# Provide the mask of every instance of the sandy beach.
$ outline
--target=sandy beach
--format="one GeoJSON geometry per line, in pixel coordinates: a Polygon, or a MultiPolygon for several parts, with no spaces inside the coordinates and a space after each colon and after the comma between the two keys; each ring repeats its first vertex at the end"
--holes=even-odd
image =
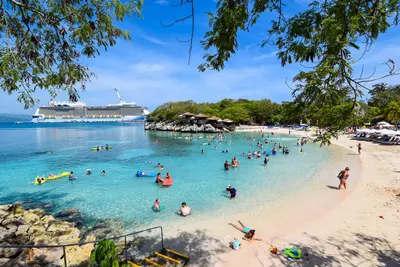
{"type": "MultiPolygon", "coordinates": [[[[195,216],[186,218],[182,222],[166,229],[166,245],[191,255],[191,265],[196,266],[399,266],[400,262],[400,187],[400,147],[382,146],[368,142],[362,142],[362,155],[357,155],[356,146],[358,142],[350,139],[346,136],[340,136],[339,140],[332,140],[332,149],[342,147],[341,152],[335,160],[335,164],[329,164],[314,176],[318,177],[305,189],[283,198],[276,202],[265,206],[261,203],[253,210],[233,216],[225,216],[197,222],[195,216]],[[264,241],[242,242],[242,247],[238,252],[228,248],[228,244],[234,236],[243,237],[241,233],[227,223],[237,223],[237,219],[255,229],[257,234],[264,241]],[[308,255],[301,260],[291,262],[284,258],[282,253],[275,255],[269,252],[270,243],[280,249],[294,247],[299,248],[308,255]],[[346,166],[351,167],[347,190],[337,190],[338,180],[335,175],[346,166]]],[[[266,131],[287,134],[287,129],[269,129],[266,131]]],[[[292,135],[305,136],[305,131],[291,131],[292,135]]]]}

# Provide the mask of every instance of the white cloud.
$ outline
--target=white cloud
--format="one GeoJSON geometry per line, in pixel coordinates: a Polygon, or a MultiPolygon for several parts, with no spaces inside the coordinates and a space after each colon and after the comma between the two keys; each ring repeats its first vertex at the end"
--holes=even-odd
{"type": "Polygon", "coordinates": [[[253,57],[253,60],[258,61],[266,59],[273,57],[276,57],[276,54],[279,52],[277,51],[272,51],[274,52],[264,54],[257,56],[253,57]]]}
{"type": "Polygon", "coordinates": [[[169,3],[169,1],[167,0],[157,0],[153,2],[156,4],[163,5],[165,5],[169,3]]]}
{"type": "Polygon", "coordinates": [[[141,35],[141,39],[142,38],[145,40],[158,45],[166,46],[170,46],[172,44],[163,41],[157,38],[150,36],[145,35],[141,35]]]}

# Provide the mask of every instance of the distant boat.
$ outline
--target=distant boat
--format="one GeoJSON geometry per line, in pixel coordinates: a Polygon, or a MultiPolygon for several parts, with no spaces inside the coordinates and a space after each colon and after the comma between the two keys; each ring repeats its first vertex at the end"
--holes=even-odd
{"type": "Polygon", "coordinates": [[[17,124],[22,124],[24,122],[19,121],[17,121],[13,123],[17,124]]]}

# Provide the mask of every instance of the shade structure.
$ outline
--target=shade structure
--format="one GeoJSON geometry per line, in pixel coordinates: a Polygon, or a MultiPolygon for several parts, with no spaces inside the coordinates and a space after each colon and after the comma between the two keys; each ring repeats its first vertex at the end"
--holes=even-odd
{"type": "Polygon", "coordinates": [[[233,123],[233,121],[228,119],[224,119],[223,121],[222,119],[222,122],[227,123],[233,123]]]}
{"type": "Polygon", "coordinates": [[[190,117],[194,116],[195,114],[188,112],[184,112],[186,113],[181,114],[181,116],[190,117]]]}
{"type": "Polygon", "coordinates": [[[204,114],[200,114],[202,113],[196,115],[193,117],[203,119],[208,118],[208,116],[204,114]]]}
{"type": "Polygon", "coordinates": [[[206,120],[213,121],[220,121],[221,119],[215,116],[209,118],[206,120]]]}
{"type": "Polygon", "coordinates": [[[390,123],[383,121],[379,122],[376,124],[379,126],[392,126],[390,123]]]}

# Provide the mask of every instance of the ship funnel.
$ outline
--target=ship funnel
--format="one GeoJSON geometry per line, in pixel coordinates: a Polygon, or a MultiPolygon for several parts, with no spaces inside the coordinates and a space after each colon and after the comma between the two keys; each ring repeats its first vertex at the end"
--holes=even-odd
{"type": "Polygon", "coordinates": [[[122,100],[120,95],[117,89],[115,87],[114,90],[115,90],[120,101],[121,104],[122,102],[122,100]]]}

